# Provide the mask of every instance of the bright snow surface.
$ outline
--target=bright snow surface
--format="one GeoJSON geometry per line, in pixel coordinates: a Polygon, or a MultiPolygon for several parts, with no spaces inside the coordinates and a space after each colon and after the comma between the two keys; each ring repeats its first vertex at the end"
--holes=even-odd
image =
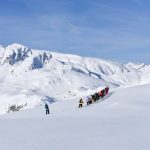
{"type": "Polygon", "coordinates": [[[21,150],[89,150],[93,149],[94,150],[150,150],[150,141],[149,143],[150,136],[150,113],[149,109],[150,105],[150,85],[142,85],[128,88],[117,89],[114,91],[110,91],[112,94],[104,99],[87,107],[86,105],[81,109],[77,108],[78,103],[78,99],[64,101],[53,103],[49,105],[51,114],[46,116],[45,113],[44,106],[32,109],[10,114],[5,115],[1,116],[0,125],[0,145],[1,149],[6,150],[10,149],[21,150]]]}

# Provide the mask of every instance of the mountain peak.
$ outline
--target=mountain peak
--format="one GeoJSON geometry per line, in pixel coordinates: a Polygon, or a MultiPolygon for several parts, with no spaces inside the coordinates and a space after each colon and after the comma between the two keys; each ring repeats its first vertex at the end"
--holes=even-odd
{"type": "Polygon", "coordinates": [[[27,46],[17,43],[13,43],[13,44],[7,46],[6,48],[12,48],[16,49],[21,48],[27,48],[27,46]]]}
{"type": "Polygon", "coordinates": [[[136,63],[130,62],[126,65],[128,66],[135,69],[139,69],[145,66],[145,64],[143,63],[136,63]]]}
{"type": "Polygon", "coordinates": [[[27,57],[31,55],[32,53],[31,49],[30,49],[27,47],[23,45],[16,43],[9,45],[4,49],[3,54],[1,61],[1,64],[3,64],[7,62],[11,65],[15,64],[15,63],[23,60],[27,57]]]}

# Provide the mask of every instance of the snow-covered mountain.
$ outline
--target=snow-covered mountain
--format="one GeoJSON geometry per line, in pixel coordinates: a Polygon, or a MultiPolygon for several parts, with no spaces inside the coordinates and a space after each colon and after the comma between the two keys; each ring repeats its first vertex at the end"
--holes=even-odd
{"type": "Polygon", "coordinates": [[[73,98],[77,98],[91,94],[96,91],[107,86],[113,88],[121,86],[125,86],[150,83],[150,66],[142,64],[132,64],[134,63],[123,64],[111,61],[94,58],[90,58],[82,57],[74,55],[62,54],[48,51],[44,50],[35,50],[19,44],[13,44],[6,47],[0,46],[0,107],[0,113],[6,113],[9,106],[15,104],[19,105],[23,105],[27,108],[31,108],[41,104],[43,99],[53,102],[53,101],[62,100],[73,98]]]}

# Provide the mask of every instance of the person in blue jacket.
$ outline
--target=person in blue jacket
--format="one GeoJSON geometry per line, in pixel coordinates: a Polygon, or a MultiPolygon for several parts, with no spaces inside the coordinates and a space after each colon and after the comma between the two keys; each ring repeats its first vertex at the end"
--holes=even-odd
{"type": "Polygon", "coordinates": [[[47,103],[45,103],[45,105],[46,115],[50,114],[49,113],[49,107],[47,103]]]}

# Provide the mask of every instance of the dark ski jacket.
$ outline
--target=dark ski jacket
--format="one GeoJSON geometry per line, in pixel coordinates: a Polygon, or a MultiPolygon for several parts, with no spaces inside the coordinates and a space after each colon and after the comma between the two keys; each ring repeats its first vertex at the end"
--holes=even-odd
{"type": "Polygon", "coordinates": [[[45,109],[48,110],[49,110],[48,104],[45,104],[45,109]]]}

